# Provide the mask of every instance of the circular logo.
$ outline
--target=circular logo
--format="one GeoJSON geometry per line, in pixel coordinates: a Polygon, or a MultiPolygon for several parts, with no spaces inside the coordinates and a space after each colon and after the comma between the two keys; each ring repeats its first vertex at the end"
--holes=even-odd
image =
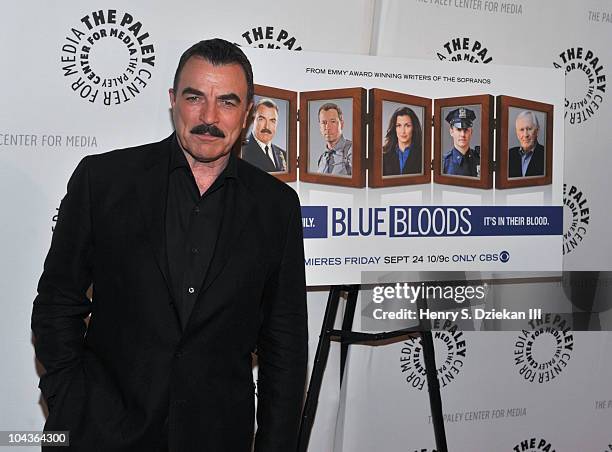
{"type": "Polygon", "coordinates": [[[587,234],[590,220],[590,211],[587,198],[582,191],[573,185],[564,184],[564,219],[565,231],[563,235],[563,255],[569,254],[581,244],[587,234]]]}
{"type": "Polygon", "coordinates": [[[531,330],[522,330],[516,340],[514,350],[514,364],[518,368],[519,374],[526,382],[543,384],[550,382],[559,376],[567,366],[573,352],[573,335],[565,320],[559,314],[545,314],[542,320],[531,320],[529,323],[532,328],[531,330]]]}
{"type": "Polygon", "coordinates": [[[530,438],[522,441],[512,448],[512,452],[554,452],[555,450],[551,443],[546,440],[542,438],[530,438]]]}
{"type": "Polygon", "coordinates": [[[604,99],[606,86],[606,77],[604,65],[599,57],[592,51],[583,47],[572,47],[561,52],[553,63],[553,67],[565,70],[566,80],[565,118],[571,125],[584,123],[593,116],[599,109],[604,99]]]}
{"type": "Polygon", "coordinates": [[[275,26],[256,26],[246,31],[241,35],[248,46],[271,49],[282,49],[299,51],[303,48],[298,45],[296,38],[283,28],[273,27],[275,26]]]}
{"type": "Polygon", "coordinates": [[[458,37],[450,40],[442,45],[442,50],[437,51],[437,57],[441,60],[458,61],[488,64],[494,59],[489,55],[488,50],[482,42],[465,37],[458,37]]]}
{"type": "Polygon", "coordinates": [[[500,261],[504,263],[508,262],[510,259],[510,255],[508,251],[502,251],[499,255],[500,261]]]}
{"type": "Polygon", "coordinates": [[[61,69],[73,92],[87,102],[109,106],[123,104],[132,100],[144,90],[151,79],[155,63],[155,48],[149,33],[138,19],[130,13],[112,9],[91,12],[83,16],[78,24],[74,25],[67,33],[61,48],[61,69]]]}
{"type": "MultiPolygon", "coordinates": [[[[432,328],[436,330],[432,332],[437,367],[436,371],[440,385],[443,389],[458,377],[463,367],[466,357],[466,343],[463,331],[459,330],[457,324],[448,321],[433,321],[432,328]]],[[[426,377],[421,338],[417,339],[407,341],[402,344],[400,356],[400,370],[410,388],[421,391],[425,388],[426,377]]]]}

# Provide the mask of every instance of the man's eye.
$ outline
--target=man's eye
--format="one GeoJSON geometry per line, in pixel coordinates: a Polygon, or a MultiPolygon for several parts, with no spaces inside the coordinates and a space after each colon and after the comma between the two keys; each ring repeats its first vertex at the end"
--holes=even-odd
{"type": "Polygon", "coordinates": [[[186,98],[187,102],[191,103],[195,103],[199,101],[199,97],[197,96],[190,96],[186,98]]]}
{"type": "Polygon", "coordinates": [[[221,105],[222,105],[226,107],[234,107],[236,105],[234,101],[230,100],[221,100],[221,105]]]}

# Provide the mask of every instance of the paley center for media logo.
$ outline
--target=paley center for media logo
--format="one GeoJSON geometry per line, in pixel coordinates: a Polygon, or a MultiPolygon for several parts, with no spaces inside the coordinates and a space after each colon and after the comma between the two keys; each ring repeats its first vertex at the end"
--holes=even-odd
{"type": "Polygon", "coordinates": [[[149,33],[141,21],[131,13],[115,9],[106,9],[89,12],[81,17],[79,23],[71,27],[66,35],[61,49],[60,64],[64,76],[68,80],[69,86],[74,93],[87,102],[109,106],[123,104],[132,100],[144,90],[152,77],[155,64],[155,47],[149,33]]]}
{"type": "Polygon", "coordinates": [[[266,26],[256,26],[246,31],[241,35],[244,41],[247,45],[260,48],[275,49],[282,49],[299,51],[303,48],[297,44],[297,39],[286,30],[283,28],[276,28],[270,24],[266,26]]]}
{"type": "Polygon", "coordinates": [[[564,70],[566,78],[565,119],[572,125],[584,123],[595,115],[603,103],[606,90],[606,75],[604,66],[599,56],[590,49],[580,46],[568,48],[559,53],[553,63],[553,67],[564,70]]]}
{"type": "Polygon", "coordinates": [[[587,234],[590,221],[590,210],[587,198],[583,191],[572,185],[564,184],[564,211],[566,218],[566,227],[563,234],[563,255],[569,254],[581,244],[585,238],[587,234]]]}
{"type": "Polygon", "coordinates": [[[493,57],[490,56],[488,48],[480,41],[472,39],[469,37],[456,37],[443,44],[441,49],[436,52],[438,59],[442,61],[461,61],[466,62],[487,64],[493,62],[493,57]]]}
{"type": "Polygon", "coordinates": [[[568,324],[567,320],[558,314],[546,314],[542,319],[529,321],[530,329],[521,331],[515,341],[513,354],[514,364],[518,369],[519,375],[526,381],[531,383],[546,384],[560,376],[567,367],[574,351],[574,340],[573,333],[568,324]]]}
{"type": "Polygon", "coordinates": [[[523,440],[519,443],[513,447],[512,452],[556,452],[556,450],[551,443],[547,440],[543,438],[539,437],[534,437],[523,440]]]}
{"type": "MultiPolygon", "coordinates": [[[[455,380],[464,367],[467,351],[467,346],[463,331],[460,330],[457,324],[449,320],[441,321],[432,321],[432,326],[437,330],[432,332],[436,357],[437,375],[441,388],[445,387],[455,380]]],[[[399,358],[401,374],[405,376],[405,380],[409,387],[421,391],[425,388],[426,380],[426,375],[421,338],[403,342],[399,358]]]]}

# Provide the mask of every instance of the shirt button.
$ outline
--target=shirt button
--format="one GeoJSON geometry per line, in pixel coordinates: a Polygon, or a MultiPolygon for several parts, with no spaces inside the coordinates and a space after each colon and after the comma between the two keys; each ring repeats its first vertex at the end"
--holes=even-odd
{"type": "Polygon", "coordinates": [[[193,294],[195,291],[194,287],[189,287],[188,290],[189,294],[193,294]]]}
{"type": "Polygon", "coordinates": [[[196,214],[198,214],[200,211],[199,207],[197,206],[193,209],[193,213],[196,214]]]}
{"type": "Polygon", "coordinates": [[[199,253],[199,249],[195,247],[191,249],[192,254],[197,254],[199,253]]]}

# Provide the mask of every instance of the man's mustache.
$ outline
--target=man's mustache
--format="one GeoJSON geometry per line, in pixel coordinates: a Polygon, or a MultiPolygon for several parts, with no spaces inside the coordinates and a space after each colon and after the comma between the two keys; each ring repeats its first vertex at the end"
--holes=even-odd
{"type": "Polygon", "coordinates": [[[213,124],[207,125],[209,124],[200,124],[191,129],[190,133],[200,135],[208,134],[214,137],[225,138],[225,133],[213,124]]]}
{"type": "Polygon", "coordinates": [[[272,134],[272,131],[266,128],[262,128],[260,131],[260,133],[263,133],[272,134]]]}

